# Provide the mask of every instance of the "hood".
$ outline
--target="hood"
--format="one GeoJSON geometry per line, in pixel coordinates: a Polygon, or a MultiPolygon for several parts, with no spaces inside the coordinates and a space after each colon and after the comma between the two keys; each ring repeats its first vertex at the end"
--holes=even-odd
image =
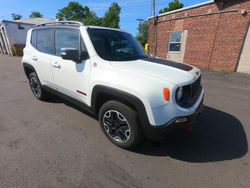
{"type": "Polygon", "coordinates": [[[142,59],[131,61],[113,61],[112,60],[111,65],[119,68],[128,70],[130,71],[139,73],[153,77],[170,82],[177,85],[182,85],[190,82],[191,81],[196,79],[200,74],[200,70],[192,66],[185,64],[156,58],[144,58],[146,59],[142,59]]]}

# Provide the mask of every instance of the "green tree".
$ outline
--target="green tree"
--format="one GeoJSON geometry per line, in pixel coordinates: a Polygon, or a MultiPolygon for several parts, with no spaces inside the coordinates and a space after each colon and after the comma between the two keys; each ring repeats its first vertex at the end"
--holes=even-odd
{"type": "Polygon", "coordinates": [[[31,13],[29,17],[32,18],[41,18],[44,16],[38,11],[35,11],[31,12],[31,13]]]}
{"type": "Polygon", "coordinates": [[[82,21],[85,17],[86,19],[87,15],[91,14],[91,13],[90,9],[86,6],[83,6],[79,3],[74,1],[70,1],[67,6],[61,9],[58,10],[60,11],[56,14],[56,18],[60,20],[67,20],[82,21]]]}
{"type": "Polygon", "coordinates": [[[89,25],[101,26],[102,24],[102,18],[98,17],[94,11],[90,11],[90,12],[82,21],[84,24],[89,25]]]}
{"type": "Polygon", "coordinates": [[[61,9],[60,8],[58,12],[55,17],[59,20],[70,20],[79,21],[87,25],[105,26],[106,27],[119,28],[120,14],[121,9],[117,3],[112,3],[108,10],[105,14],[104,17],[98,17],[95,12],[90,10],[88,6],[84,6],[77,2],[73,1],[70,1],[67,6],[61,9]]]}
{"type": "Polygon", "coordinates": [[[102,19],[102,26],[107,27],[115,28],[119,28],[120,17],[121,7],[116,3],[112,3],[108,10],[105,14],[103,18],[102,19]]]}
{"type": "Polygon", "coordinates": [[[142,45],[143,46],[145,46],[146,42],[147,44],[148,38],[148,33],[149,25],[148,21],[144,21],[141,23],[142,24],[138,26],[138,32],[136,38],[142,45]]]}
{"type": "Polygon", "coordinates": [[[22,15],[18,14],[12,13],[12,16],[13,20],[20,20],[22,17],[22,15]]]}
{"type": "Polygon", "coordinates": [[[160,14],[167,12],[168,12],[179,9],[184,7],[184,4],[182,3],[178,0],[173,0],[173,1],[169,3],[167,7],[164,8],[159,11],[160,14]]]}

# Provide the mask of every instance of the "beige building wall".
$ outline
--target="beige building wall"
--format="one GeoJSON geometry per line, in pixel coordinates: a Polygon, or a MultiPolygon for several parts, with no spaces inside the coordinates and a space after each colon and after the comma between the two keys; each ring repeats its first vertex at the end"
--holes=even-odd
{"type": "Polygon", "coordinates": [[[183,63],[184,59],[186,44],[187,36],[188,34],[188,30],[184,30],[182,34],[182,36],[181,51],[179,52],[168,52],[167,55],[167,59],[170,60],[177,62],[183,63]]]}
{"type": "Polygon", "coordinates": [[[250,74],[250,25],[248,31],[248,32],[245,40],[241,56],[240,55],[239,65],[237,71],[237,72],[248,73],[250,74]]]}

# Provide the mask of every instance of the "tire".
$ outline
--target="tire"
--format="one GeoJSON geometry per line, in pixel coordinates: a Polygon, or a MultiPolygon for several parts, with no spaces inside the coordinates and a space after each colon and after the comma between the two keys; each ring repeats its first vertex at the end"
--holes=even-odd
{"type": "Polygon", "coordinates": [[[49,94],[43,89],[38,77],[36,74],[36,73],[33,72],[29,74],[29,82],[31,90],[34,96],[39,100],[44,101],[48,99],[49,98],[49,94]]]}
{"type": "Polygon", "coordinates": [[[140,144],[142,142],[143,138],[143,133],[139,124],[137,114],[134,110],[127,106],[119,102],[114,101],[110,101],[108,102],[107,102],[100,108],[99,113],[99,123],[105,135],[111,142],[120,147],[126,149],[130,149],[134,148],[140,144]]]}

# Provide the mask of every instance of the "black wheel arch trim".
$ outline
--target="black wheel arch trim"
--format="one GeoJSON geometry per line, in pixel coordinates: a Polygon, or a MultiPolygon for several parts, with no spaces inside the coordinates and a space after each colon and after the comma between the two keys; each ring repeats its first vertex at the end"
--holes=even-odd
{"type": "Polygon", "coordinates": [[[37,73],[34,67],[31,65],[27,63],[23,63],[23,68],[26,75],[28,79],[29,78],[28,71],[27,73],[27,68],[31,70],[36,73],[37,76],[37,73]]]}
{"type": "Polygon", "coordinates": [[[97,114],[100,107],[99,105],[98,107],[98,97],[102,96],[103,95],[110,96],[110,100],[117,100],[115,99],[121,100],[132,105],[136,110],[138,114],[139,119],[142,127],[145,133],[146,128],[151,126],[147,115],[145,107],[142,101],[137,97],[131,94],[121,90],[106,86],[100,85],[95,85],[92,91],[91,102],[91,107],[97,114]]]}

